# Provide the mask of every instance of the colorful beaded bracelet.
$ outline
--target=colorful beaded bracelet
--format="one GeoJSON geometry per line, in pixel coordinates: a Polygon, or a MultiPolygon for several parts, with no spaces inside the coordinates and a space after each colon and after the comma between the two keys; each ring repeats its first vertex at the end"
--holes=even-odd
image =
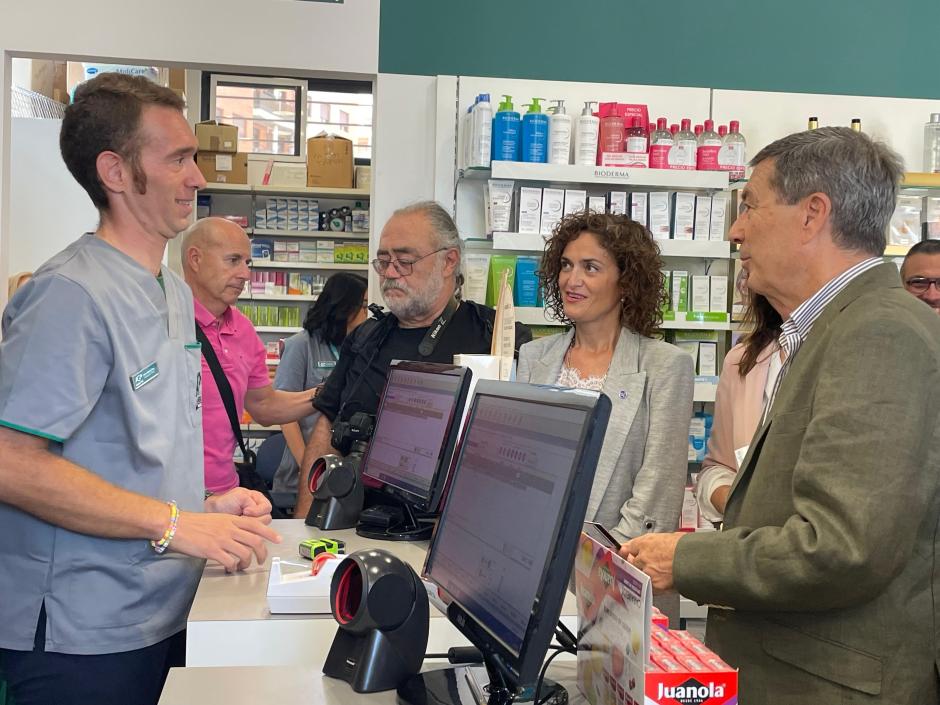
{"type": "Polygon", "coordinates": [[[178,523],[179,515],[179,510],[176,501],[171,500],[167,502],[171,510],[170,523],[163,536],[159,541],[150,541],[152,547],[157,554],[161,554],[167,549],[175,535],[178,523]]]}

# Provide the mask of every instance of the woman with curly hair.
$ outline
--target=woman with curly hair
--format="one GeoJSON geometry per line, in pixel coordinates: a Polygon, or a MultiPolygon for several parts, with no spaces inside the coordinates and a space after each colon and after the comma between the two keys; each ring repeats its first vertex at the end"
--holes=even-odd
{"type": "Polygon", "coordinates": [[[572,325],[568,332],[527,343],[519,350],[518,381],[604,391],[613,404],[585,519],[602,523],[622,541],[650,532],[676,531],[687,477],[687,443],[693,393],[693,367],[691,357],[674,346],[650,337],[661,323],[665,294],[660,253],[648,229],[624,216],[581,212],[563,218],[546,245],[539,274],[546,304],[557,319],[572,325]]]}

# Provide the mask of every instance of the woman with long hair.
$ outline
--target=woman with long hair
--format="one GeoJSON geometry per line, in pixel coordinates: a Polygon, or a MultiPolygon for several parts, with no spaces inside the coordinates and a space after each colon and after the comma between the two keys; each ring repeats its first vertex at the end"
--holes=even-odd
{"type": "MultiPolygon", "coordinates": [[[[309,309],[303,324],[304,330],[286,340],[274,382],[274,388],[289,391],[303,391],[319,386],[329,376],[339,356],[339,350],[347,335],[367,318],[367,279],[354,274],[339,271],[329,278],[314,304],[309,309]]],[[[299,469],[306,443],[319,415],[315,411],[299,421],[281,426],[286,443],[285,451],[274,477],[273,492],[297,492],[299,469]]]]}
{"type": "MultiPolygon", "coordinates": [[[[750,331],[725,355],[716,395],[714,421],[702,470],[696,481],[695,492],[701,513],[708,521],[717,522],[722,520],[727,499],[737,471],[747,452],[751,440],[760,423],[767,400],[772,395],[773,387],[783,362],[783,353],[778,343],[782,318],[763,295],[744,292],[748,300],[745,316],[745,327],[750,331]]],[[[746,278],[737,285],[746,288],[746,278]]]]}

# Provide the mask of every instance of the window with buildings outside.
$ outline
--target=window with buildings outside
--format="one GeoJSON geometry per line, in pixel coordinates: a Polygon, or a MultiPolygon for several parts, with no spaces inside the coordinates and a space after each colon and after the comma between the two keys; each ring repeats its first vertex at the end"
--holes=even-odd
{"type": "Polygon", "coordinates": [[[322,132],[337,134],[352,141],[354,159],[371,160],[372,152],[372,133],[373,95],[369,93],[358,93],[320,90],[307,90],[307,124],[306,135],[308,139],[322,132]]]}
{"type": "Polygon", "coordinates": [[[373,99],[370,83],[321,80],[287,79],[214,75],[211,83],[212,97],[208,112],[216,120],[236,125],[239,130],[239,151],[254,154],[279,155],[305,157],[306,140],[325,131],[352,140],[354,159],[371,162],[373,99]]]}
{"type": "Polygon", "coordinates": [[[298,128],[301,124],[304,88],[304,81],[296,81],[291,85],[285,85],[280,82],[267,84],[244,81],[236,77],[227,78],[215,82],[213,119],[237,126],[239,133],[238,151],[248,153],[297,156],[302,154],[297,138],[298,128]]]}

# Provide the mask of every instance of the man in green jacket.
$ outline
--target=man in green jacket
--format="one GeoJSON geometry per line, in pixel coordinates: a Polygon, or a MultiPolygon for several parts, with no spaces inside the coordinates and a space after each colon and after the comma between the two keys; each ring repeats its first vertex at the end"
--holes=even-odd
{"type": "Polygon", "coordinates": [[[764,420],[752,440],[729,497],[722,532],[648,535],[627,543],[622,554],[652,577],[655,589],[677,588],[684,596],[710,606],[706,640],[727,662],[740,669],[740,701],[749,705],[872,703],[929,705],[938,703],[938,522],[940,510],[940,319],[902,288],[896,267],[881,260],[903,166],[897,154],[866,136],[842,127],[790,135],[764,148],[753,160],[754,174],[743,192],[740,214],[731,231],[748,274],[748,288],[766,296],[784,319],[780,341],[787,358],[767,402],[764,420]]]}

